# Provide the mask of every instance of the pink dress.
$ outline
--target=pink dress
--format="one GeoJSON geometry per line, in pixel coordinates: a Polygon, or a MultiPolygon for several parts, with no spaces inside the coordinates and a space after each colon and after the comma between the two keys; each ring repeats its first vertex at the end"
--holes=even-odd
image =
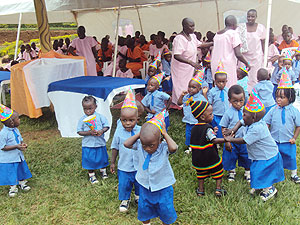
{"type": "Polygon", "coordinates": [[[172,79],[173,85],[172,98],[172,102],[176,104],[179,98],[183,91],[187,91],[189,82],[193,76],[194,72],[194,67],[188,64],[180,62],[174,58],[174,55],[180,55],[186,59],[192,61],[196,63],[197,61],[197,49],[202,43],[197,39],[195,34],[190,34],[191,40],[192,41],[188,41],[183,35],[179,34],[174,38],[173,43],[173,50],[171,68],[172,79]]]}
{"type": "MultiPolygon", "coordinates": [[[[113,70],[113,60],[107,67],[104,71],[103,74],[103,76],[112,76],[113,70]]],[[[121,54],[126,55],[127,49],[128,49],[127,46],[123,45],[125,46],[118,46],[118,50],[121,54]]],[[[120,70],[119,69],[119,62],[122,57],[119,55],[118,54],[116,61],[116,71],[120,70]]]]}
{"type": "Polygon", "coordinates": [[[216,34],[213,41],[214,42],[214,46],[212,51],[211,66],[211,67],[213,78],[220,61],[222,61],[224,65],[224,71],[226,71],[227,75],[227,79],[228,81],[226,85],[228,88],[233,85],[238,83],[237,82],[237,76],[236,72],[237,64],[237,59],[234,52],[234,48],[238,46],[242,43],[239,36],[238,32],[235,30],[230,29],[225,32],[221,34],[216,33],[216,34]]]}
{"type": "Polygon", "coordinates": [[[132,69],[129,69],[125,72],[123,72],[119,69],[116,73],[116,77],[129,78],[133,78],[133,74],[131,70],[132,69]]]}
{"type": "Polygon", "coordinates": [[[86,37],[82,39],[78,38],[73,39],[70,45],[71,46],[76,49],[76,54],[80,56],[84,56],[86,58],[87,68],[87,75],[90,76],[97,76],[96,65],[96,63],[95,58],[93,53],[92,48],[93,47],[97,45],[97,43],[94,38],[86,36],[86,37]]]}
{"type": "Polygon", "coordinates": [[[243,53],[243,55],[249,64],[250,64],[251,68],[248,75],[248,91],[250,94],[257,81],[257,72],[262,66],[263,68],[263,53],[262,49],[261,40],[264,40],[266,36],[266,31],[265,27],[261,24],[258,24],[257,28],[255,32],[247,32],[248,51],[243,53]]]}
{"type": "Polygon", "coordinates": [[[149,55],[152,56],[156,57],[159,52],[162,54],[160,55],[163,55],[163,51],[166,47],[168,49],[167,45],[164,44],[161,48],[157,48],[156,45],[152,45],[151,49],[149,46],[149,55]]]}
{"type": "MultiPolygon", "coordinates": [[[[26,51],[24,51],[23,54],[23,58],[26,62],[27,61],[31,60],[31,58],[28,52],[26,51]]],[[[32,57],[37,57],[36,52],[33,50],[32,49],[30,53],[32,57]]]]}
{"type": "MultiPolygon", "coordinates": [[[[272,45],[269,45],[268,50],[268,60],[269,60],[273,57],[275,56],[279,56],[280,55],[278,50],[277,48],[274,44],[270,44],[272,45]]],[[[267,65],[267,69],[269,73],[270,74],[271,74],[274,68],[274,67],[271,61],[268,61],[267,65]]]]}

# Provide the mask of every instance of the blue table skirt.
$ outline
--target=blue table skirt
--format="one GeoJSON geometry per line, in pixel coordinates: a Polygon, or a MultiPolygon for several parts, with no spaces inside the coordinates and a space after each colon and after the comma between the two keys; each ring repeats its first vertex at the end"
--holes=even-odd
{"type": "Polygon", "coordinates": [[[0,83],[5,80],[10,80],[10,74],[12,74],[8,71],[0,71],[0,83]]]}
{"type": "Polygon", "coordinates": [[[105,101],[108,96],[112,90],[125,86],[130,85],[141,84],[145,84],[145,81],[141,79],[126,78],[112,77],[106,77],[86,76],[81,76],[83,77],[78,77],[59,81],[49,84],[48,88],[48,92],[58,91],[62,91],[73,92],[91,95],[101,98],[105,101]]]}

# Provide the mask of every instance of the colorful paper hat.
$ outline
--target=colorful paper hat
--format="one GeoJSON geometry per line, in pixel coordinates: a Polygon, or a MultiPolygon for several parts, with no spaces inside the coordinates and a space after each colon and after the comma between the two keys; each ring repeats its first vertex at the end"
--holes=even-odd
{"type": "Polygon", "coordinates": [[[295,52],[300,53],[300,45],[296,50],[295,48],[295,52]]]}
{"type": "Polygon", "coordinates": [[[157,74],[152,77],[153,78],[157,80],[159,84],[160,85],[164,77],[164,72],[157,74]]]}
{"type": "Polygon", "coordinates": [[[201,85],[202,85],[204,77],[204,72],[201,70],[196,70],[196,75],[191,79],[193,80],[200,84],[201,85]]]}
{"type": "Polygon", "coordinates": [[[83,120],[84,123],[88,125],[91,130],[97,130],[96,117],[96,115],[92,115],[87,117],[83,120]]]}
{"type": "Polygon", "coordinates": [[[245,109],[250,112],[256,113],[262,111],[264,108],[264,104],[262,103],[256,90],[253,87],[252,93],[251,93],[247,102],[245,106],[245,109]]]}
{"type": "Polygon", "coordinates": [[[163,55],[166,55],[171,54],[171,53],[168,48],[165,48],[163,52],[163,55]]]}
{"type": "Polygon", "coordinates": [[[122,106],[121,108],[132,108],[137,109],[136,101],[135,100],[135,96],[133,92],[131,87],[130,87],[127,93],[122,106]]]}
{"type": "Polygon", "coordinates": [[[205,58],[204,57],[204,61],[209,62],[211,62],[211,55],[209,51],[208,52],[205,58]]]}
{"type": "Polygon", "coordinates": [[[151,123],[158,127],[161,132],[162,132],[162,127],[164,123],[165,115],[166,111],[165,109],[159,113],[151,119],[145,123],[151,123]]]}
{"type": "Polygon", "coordinates": [[[157,69],[157,60],[155,60],[148,66],[151,67],[155,67],[153,68],[157,69]]]}
{"type": "Polygon", "coordinates": [[[218,65],[217,69],[215,73],[223,73],[227,74],[224,70],[224,65],[222,61],[220,61],[218,65]]]}
{"type": "Polygon", "coordinates": [[[0,104],[0,119],[2,122],[7,120],[12,116],[13,112],[13,110],[9,108],[4,105],[0,104]]]}
{"type": "Polygon", "coordinates": [[[285,61],[285,59],[292,60],[292,52],[289,50],[288,49],[284,55],[285,56],[284,59],[285,61]]]}
{"type": "Polygon", "coordinates": [[[283,70],[280,80],[279,85],[278,83],[278,88],[286,89],[287,88],[293,88],[292,82],[290,78],[286,69],[287,68],[283,68],[283,70]]]}
{"type": "Polygon", "coordinates": [[[205,101],[192,101],[191,103],[190,101],[191,111],[193,115],[196,119],[203,114],[209,105],[209,103],[205,101]]]}
{"type": "Polygon", "coordinates": [[[156,61],[157,59],[157,61],[161,62],[161,55],[160,51],[159,51],[155,58],[156,61]]]}
{"type": "Polygon", "coordinates": [[[239,67],[241,70],[248,74],[248,72],[249,72],[247,67],[245,66],[239,67]]]}

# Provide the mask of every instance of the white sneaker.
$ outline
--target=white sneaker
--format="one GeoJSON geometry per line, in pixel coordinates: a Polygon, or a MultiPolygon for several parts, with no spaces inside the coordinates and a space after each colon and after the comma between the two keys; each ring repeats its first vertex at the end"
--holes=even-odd
{"type": "Polygon", "coordinates": [[[129,205],[130,201],[128,200],[122,200],[122,201],[119,207],[120,212],[127,212],[129,208],[129,205]]]}
{"type": "Polygon", "coordinates": [[[32,188],[30,186],[26,185],[27,181],[19,181],[19,185],[21,189],[21,190],[26,191],[28,191],[32,188]]]}
{"type": "Polygon", "coordinates": [[[138,205],[139,197],[138,195],[135,195],[135,200],[134,200],[137,205],[138,205]]]}
{"type": "Polygon", "coordinates": [[[14,186],[10,186],[9,195],[8,193],[9,197],[15,197],[16,196],[18,192],[18,188],[17,185],[12,185],[14,186]]]}
{"type": "Polygon", "coordinates": [[[99,183],[99,182],[96,177],[95,175],[91,176],[90,175],[89,179],[91,183],[91,184],[95,184],[99,183]]]}
{"type": "Polygon", "coordinates": [[[190,147],[186,150],[185,151],[186,154],[190,154],[192,151],[191,147],[190,147]]]}
{"type": "Polygon", "coordinates": [[[107,169],[100,169],[100,172],[102,179],[107,179],[108,177],[106,170],[107,169]]]}
{"type": "Polygon", "coordinates": [[[264,202],[268,200],[274,196],[277,192],[277,190],[274,186],[270,186],[272,187],[268,189],[269,190],[263,191],[261,192],[260,195],[261,198],[264,202]]]}
{"type": "Polygon", "coordinates": [[[229,182],[231,182],[235,181],[235,177],[236,173],[234,172],[229,172],[227,178],[229,182]]]}
{"type": "Polygon", "coordinates": [[[251,179],[250,174],[248,175],[245,174],[244,176],[245,180],[249,183],[251,182],[251,179]]]}

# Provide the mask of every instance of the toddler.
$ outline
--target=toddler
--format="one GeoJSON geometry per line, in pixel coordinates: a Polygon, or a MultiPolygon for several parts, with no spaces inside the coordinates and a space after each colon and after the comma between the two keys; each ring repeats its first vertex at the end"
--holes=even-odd
{"type": "Polygon", "coordinates": [[[293,56],[293,62],[292,60],[293,65],[293,69],[295,74],[297,78],[297,81],[299,81],[300,69],[300,47],[297,47],[299,48],[295,50],[295,54],[293,56]]]}
{"type": "Polygon", "coordinates": [[[294,85],[297,80],[297,78],[295,72],[293,71],[292,64],[292,57],[290,51],[287,51],[287,52],[283,59],[283,67],[279,72],[279,80],[283,72],[283,70],[286,70],[291,80],[293,85],[294,85]]]}
{"type": "Polygon", "coordinates": [[[130,68],[129,70],[126,66],[126,59],[120,59],[119,64],[119,69],[116,73],[116,77],[131,78],[133,78],[133,74],[130,68]]]}
{"type": "Polygon", "coordinates": [[[170,94],[172,93],[172,86],[171,69],[171,63],[172,55],[170,51],[169,51],[168,48],[164,49],[162,63],[162,71],[164,72],[165,76],[165,77],[162,83],[162,90],[167,93],[170,94]]]}
{"type": "Polygon", "coordinates": [[[213,85],[213,79],[211,69],[211,56],[209,50],[206,56],[203,60],[203,66],[205,67],[204,72],[204,79],[208,84],[208,88],[211,89],[212,89],[213,85]]]}
{"type": "Polygon", "coordinates": [[[237,84],[241,86],[244,90],[245,94],[245,103],[246,103],[249,96],[248,89],[248,73],[249,73],[247,68],[248,67],[245,66],[237,68],[237,80],[238,78],[237,84]]]}
{"type": "Polygon", "coordinates": [[[109,126],[107,120],[104,116],[96,112],[95,111],[97,107],[96,100],[93,96],[87,96],[83,98],[82,103],[83,110],[85,115],[80,118],[78,124],[77,129],[77,133],[81,136],[83,136],[82,143],[82,167],[88,170],[89,178],[91,184],[95,184],[99,182],[95,175],[95,170],[100,168],[100,172],[103,179],[108,178],[105,167],[109,166],[108,165],[108,156],[106,148],[106,142],[104,138],[104,133],[109,130],[109,126]],[[92,115],[96,115],[95,122],[95,129],[91,129],[83,120],[92,115]]]}
{"type": "Polygon", "coordinates": [[[277,89],[279,81],[280,81],[281,74],[279,73],[281,70],[283,66],[283,60],[284,56],[279,56],[278,60],[276,60],[278,61],[273,63],[274,69],[270,80],[272,83],[274,87],[273,90],[273,97],[275,101],[276,98],[275,93],[277,89]]]}

